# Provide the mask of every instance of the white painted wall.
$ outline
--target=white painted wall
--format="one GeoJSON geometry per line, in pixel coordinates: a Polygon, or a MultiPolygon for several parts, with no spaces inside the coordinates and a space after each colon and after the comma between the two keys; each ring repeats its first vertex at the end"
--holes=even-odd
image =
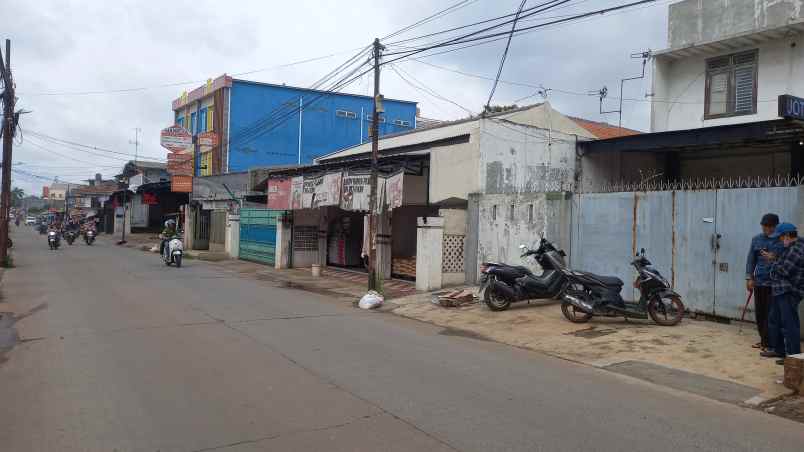
{"type": "Polygon", "coordinates": [[[455,145],[438,147],[432,150],[430,156],[430,172],[429,199],[431,203],[437,203],[452,198],[467,199],[468,193],[474,193],[480,191],[480,185],[478,180],[480,155],[477,123],[472,123],[474,126],[471,133],[469,142],[455,145]]]}
{"type": "Polygon", "coordinates": [[[655,132],[696,128],[776,119],[778,110],[777,97],[782,94],[791,94],[804,98],[804,39],[800,36],[793,36],[716,54],[694,56],[673,60],[668,57],[657,57],[654,63],[654,99],[652,103],[651,130],[655,132]],[[704,120],[704,111],[706,68],[705,63],[707,58],[758,48],[757,103],[757,114],[709,120],[704,120]]]}

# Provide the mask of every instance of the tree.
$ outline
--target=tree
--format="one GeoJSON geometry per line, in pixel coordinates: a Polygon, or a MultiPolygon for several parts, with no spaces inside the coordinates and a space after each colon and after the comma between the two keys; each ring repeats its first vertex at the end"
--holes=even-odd
{"type": "Polygon", "coordinates": [[[25,193],[23,189],[18,187],[14,187],[11,192],[11,202],[12,206],[16,207],[20,207],[22,203],[23,198],[25,197],[25,193]]]}

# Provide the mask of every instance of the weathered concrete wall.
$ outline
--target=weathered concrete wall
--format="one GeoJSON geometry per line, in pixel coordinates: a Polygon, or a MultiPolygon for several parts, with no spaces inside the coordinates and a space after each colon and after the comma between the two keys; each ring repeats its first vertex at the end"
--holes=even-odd
{"type": "Polygon", "coordinates": [[[239,257],[240,220],[240,214],[227,214],[226,231],[225,246],[225,250],[231,258],[236,259],[239,257]]]}
{"type": "Polygon", "coordinates": [[[581,159],[579,172],[582,191],[593,191],[605,183],[610,183],[623,180],[631,182],[643,180],[665,172],[664,164],[665,158],[662,153],[648,153],[634,152],[628,153],[612,152],[610,153],[600,153],[584,155],[581,159]]]}
{"type": "Polygon", "coordinates": [[[792,20],[804,18],[803,0],[685,0],[680,2],[670,5],[668,21],[668,43],[671,48],[681,47],[698,43],[713,41],[744,33],[785,25],[792,20]]]}
{"type": "Polygon", "coordinates": [[[542,129],[489,119],[481,121],[480,140],[480,192],[487,194],[557,191],[564,190],[571,191],[574,185],[576,137],[561,132],[542,129]]]}
{"type": "Polygon", "coordinates": [[[654,76],[653,87],[654,99],[652,103],[651,128],[653,132],[687,129],[774,119],[778,117],[777,97],[782,94],[804,95],[804,40],[795,34],[788,37],[755,45],[748,45],[741,49],[721,53],[730,54],[745,50],[758,49],[757,101],[757,114],[745,115],[708,120],[704,119],[705,106],[706,60],[719,54],[691,56],[674,60],[667,58],[656,58],[654,65],[654,76]]]}
{"type": "Polygon", "coordinates": [[[443,230],[444,222],[443,218],[437,217],[424,217],[418,219],[417,242],[416,285],[417,290],[424,291],[430,291],[442,288],[442,274],[443,230]]]}
{"type": "Polygon", "coordinates": [[[499,261],[516,265],[525,265],[539,273],[538,265],[532,260],[522,261],[519,245],[523,244],[529,247],[537,246],[543,232],[550,241],[569,252],[570,240],[571,202],[564,193],[521,193],[519,194],[490,194],[481,196],[479,200],[479,218],[478,225],[479,233],[476,266],[485,261],[499,261]]]}

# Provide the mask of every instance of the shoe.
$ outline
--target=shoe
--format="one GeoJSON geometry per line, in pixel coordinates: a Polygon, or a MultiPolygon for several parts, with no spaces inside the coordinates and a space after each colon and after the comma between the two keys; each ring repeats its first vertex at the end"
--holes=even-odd
{"type": "Polygon", "coordinates": [[[782,356],[772,350],[766,350],[760,352],[760,356],[766,358],[777,358],[782,356]]]}
{"type": "Polygon", "coordinates": [[[777,361],[776,359],[776,364],[779,365],[784,365],[785,363],[785,359],[778,359],[777,361]]]}

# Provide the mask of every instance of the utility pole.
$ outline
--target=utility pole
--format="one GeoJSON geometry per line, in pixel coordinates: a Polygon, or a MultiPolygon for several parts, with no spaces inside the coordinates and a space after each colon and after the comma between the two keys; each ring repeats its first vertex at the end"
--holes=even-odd
{"type": "MultiPolygon", "coordinates": [[[[121,240],[117,243],[120,245],[127,243],[125,238],[126,232],[126,228],[127,216],[128,210],[126,204],[128,196],[128,186],[130,178],[126,177],[126,186],[123,193],[123,214],[122,233],[121,240]]],[[[142,130],[139,128],[134,128],[135,136],[135,141],[129,141],[129,143],[135,145],[135,156],[134,163],[135,169],[137,165],[138,153],[138,147],[139,143],[138,138],[139,132],[142,130]]],[[[124,172],[124,178],[125,176],[125,170],[124,172]]]]}
{"type": "Polygon", "coordinates": [[[372,146],[371,175],[369,238],[369,267],[368,290],[375,290],[379,292],[382,290],[382,275],[378,272],[377,257],[377,232],[379,224],[379,217],[378,213],[381,209],[378,198],[378,184],[379,116],[382,98],[380,94],[380,56],[383,49],[378,38],[375,38],[373,45],[374,67],[374,98],[372,114],[371,133],[372,146]]]}
{"type": "Polygon", "coordinates": [[[2,183],[0,189],[0,265],[4,266],[8,265],[8,254],[9,210],[11,202],[10,192],[13,138],[16,127],[17,117],[14,112],[15,102],[15,89],[11,69],[11,60],[10,56],[11,46],[10,39],[5,40],[5,62],[0,51],[0,74],[4,83],[3,102],[3,119],[2,130],[3,144],[2,167],[2,183]]]}

